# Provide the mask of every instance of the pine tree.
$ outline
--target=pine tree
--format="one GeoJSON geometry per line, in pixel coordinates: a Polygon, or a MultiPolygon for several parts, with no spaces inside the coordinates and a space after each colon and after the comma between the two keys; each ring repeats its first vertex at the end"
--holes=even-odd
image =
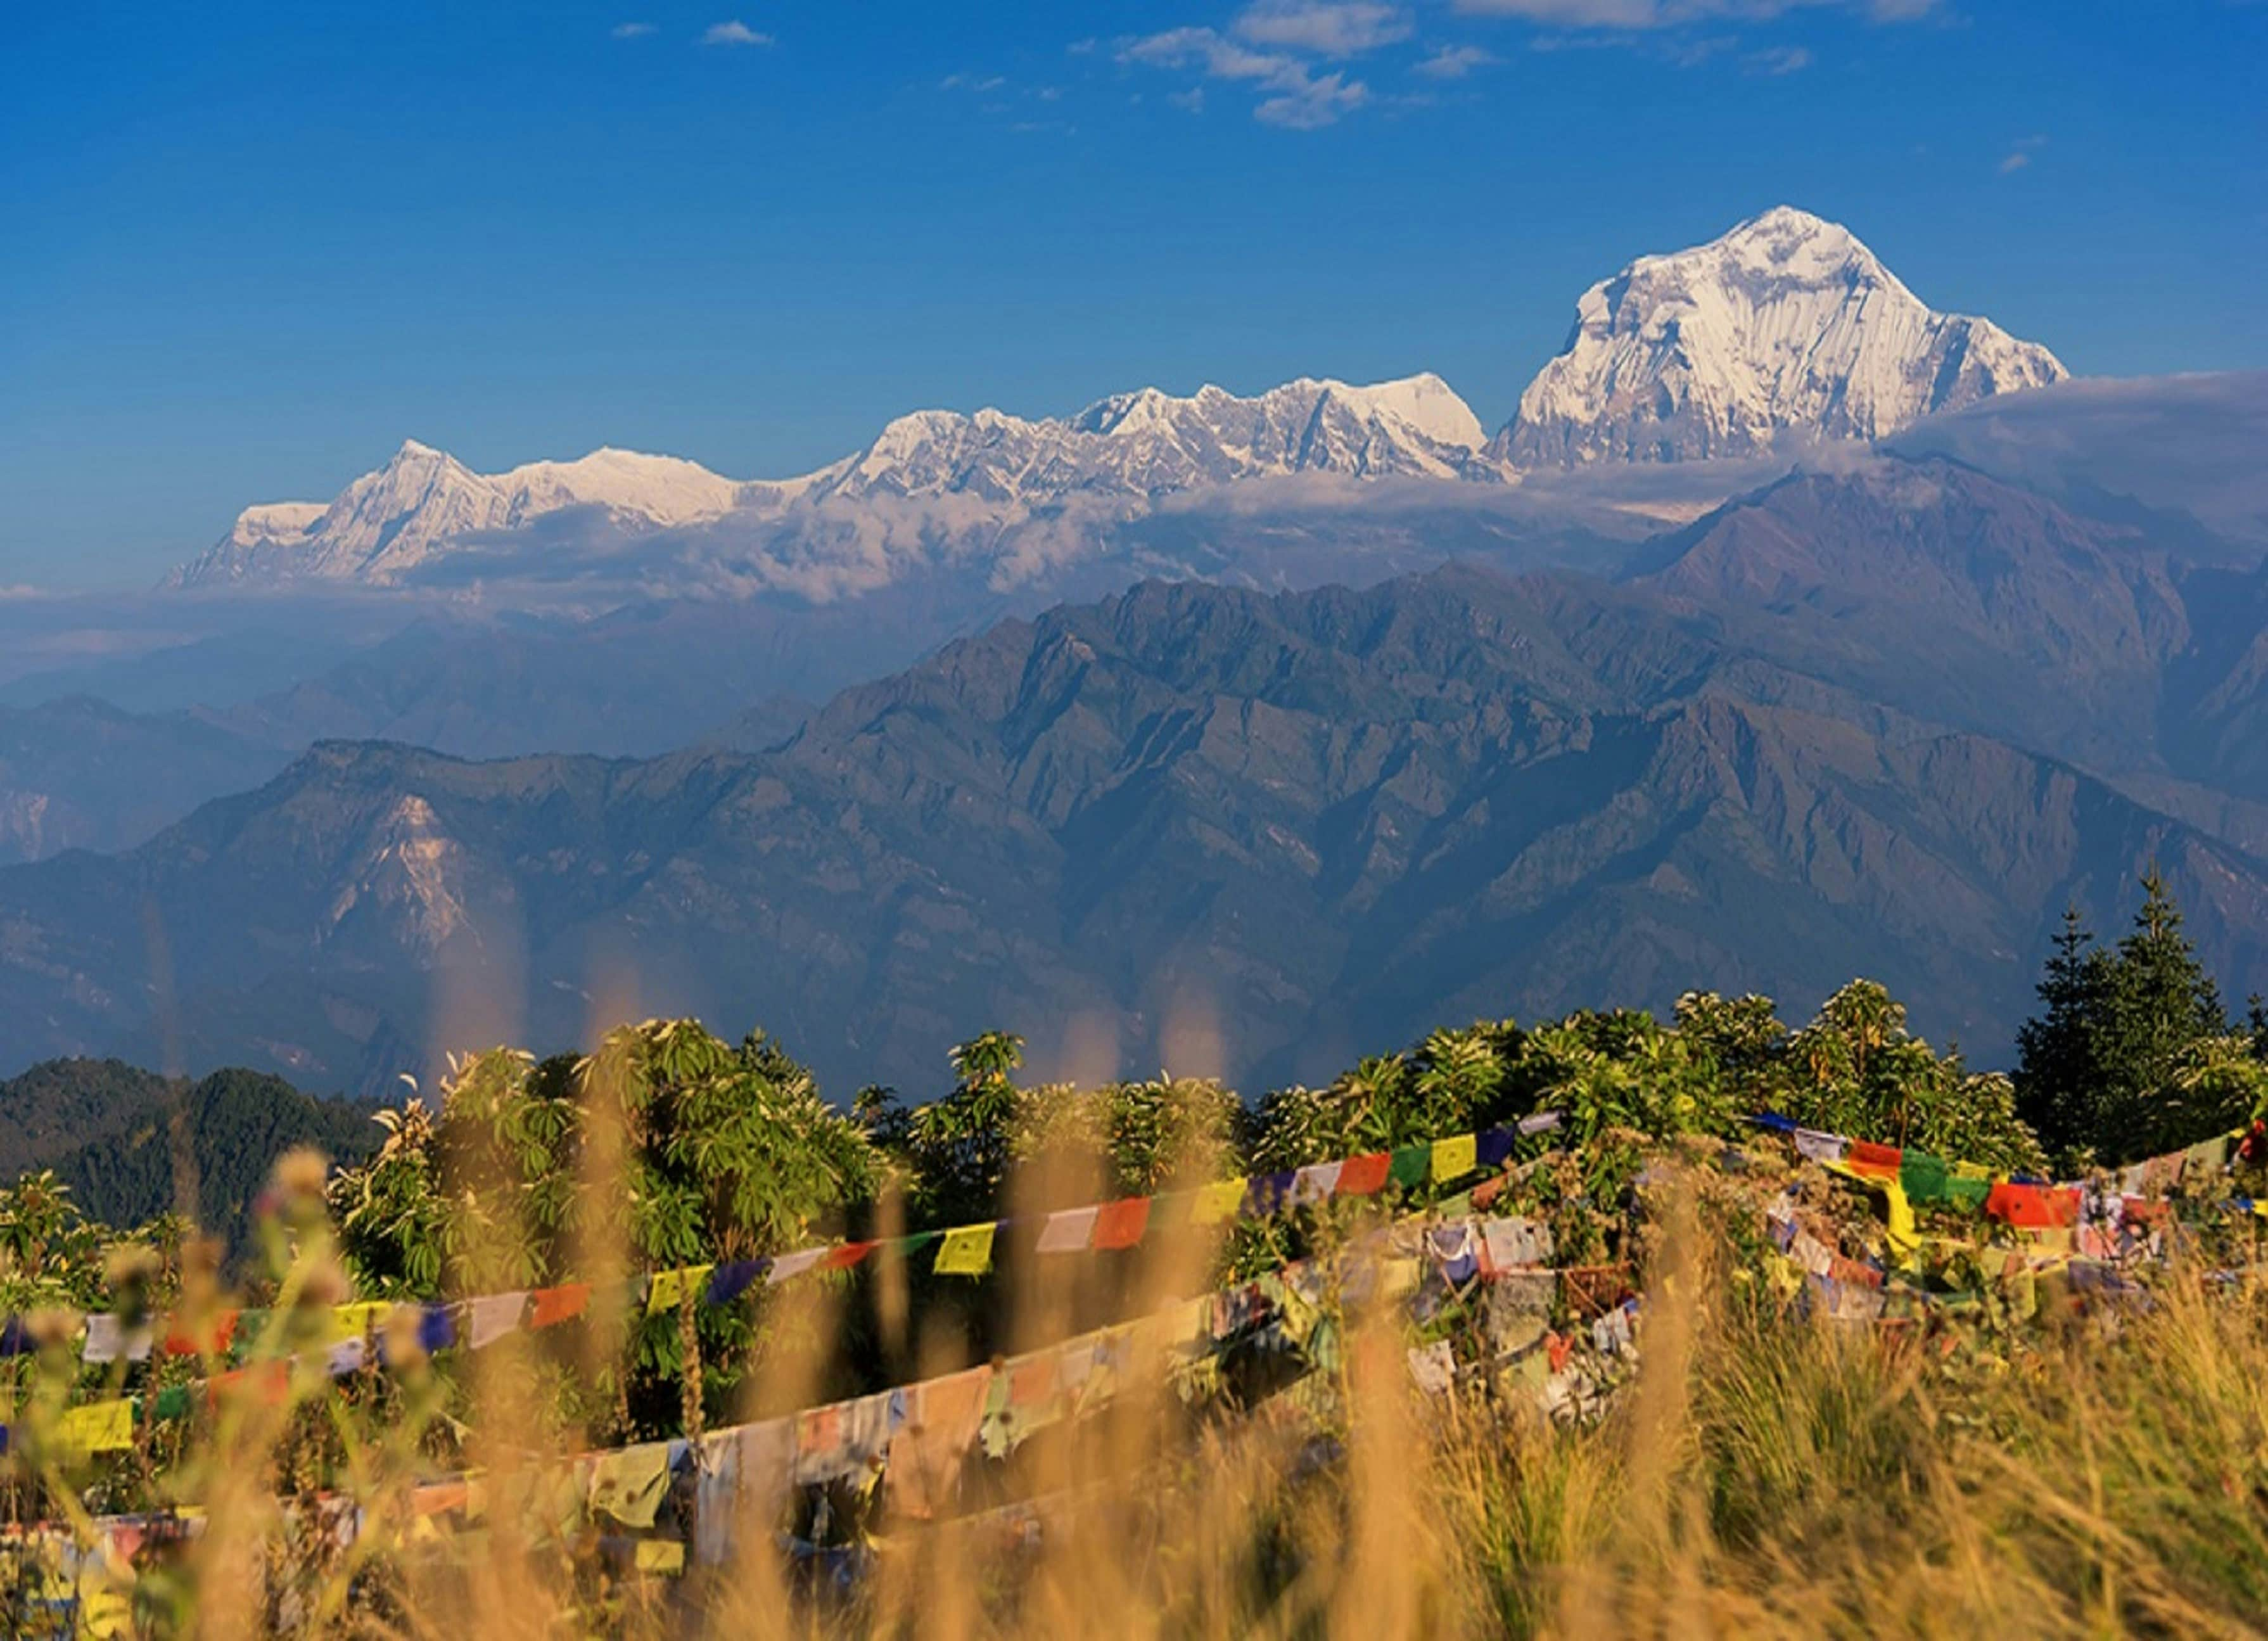
{"type": "Polygon", "coordinates": [[[2043,1007],[2040,1015],[2025,1022],[2017,1034],[2019,1058],[2015,1078],[2019,1115],[2051,1152],[2063,1152],[2092,1139],[2105,1081],[2102,1051],[2113,989],[2114,959],[2095,944],[2076,906],[2070,906],[2036,990],[2043,1007]]]}
{"type": "Polygon", "coordinates": [[[2204,1137],[2181,1086],[2185,1063],[2200,1043],[2228,1034],[2228,1020],[2216,984],[2201,965],[2182,926],[2182,914],[2154,865],[2142,878],[2146,898],[2132,929],[2117,946],[2101,1043],[2102,1085],[2094,1138],[2105,1159],[2131,1159],[2204,1137]]]}

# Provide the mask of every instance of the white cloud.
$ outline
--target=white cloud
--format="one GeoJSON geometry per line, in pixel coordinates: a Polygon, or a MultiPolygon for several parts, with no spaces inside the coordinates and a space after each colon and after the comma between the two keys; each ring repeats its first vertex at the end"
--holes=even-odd
{"type": "Polygon", "coordinates": [[[1204,104],[1204,92],[1202,86],[1167,94],[1167,101],[1171,105],[1194,114],[1202,114],[1204,104]]]}
{"type": "Polygon", "coordinates": [[[648,36],[656,33],[656,26],[650,22],[630,21],[616,25],[610,32],[611,37],[619,40],[630,40],[648,36]]]}
{"type": "Polygon", "coordinates": [[[1257,51],[1209,27],[1186,26],[1121,42],[1116,54],[1120,63],[1162,68],[1194,68],[1210,78],[1249,82],[1269,93],[1255,108],[1255,118],[1264,123],[1309,130],[1329,123],[1370,99],[1367,85],[1337,72],[1317,76],[1307,62],[1284,51],[1257,51]]]}
{"type": "Polygon", "coordinates": [[[1803,47],[1777,47],[1751,53],[1743,61],[1751,72],[1770,77],[1778,77],[1795,73],[1809,66],[1814,59],[1811,52],[1803,47]]]}
{"type": "Polygon", "coordinates": [[[2031,164],[2034,154],[2047,145],[2047,136],[2036,134],[2016,139],[2010,151],[1999,163],[1997,169],[1998,174],[2009,175],[2026,168],[2031,164]]]}
{"type": "Polygon", "coordinates": [[[1334,122],[1344,114],[1362,106],[1370,98],[1366,85],[1361,81],[1348,81],[1338,72],[1311,77],[1303,70],[1298,81],[1261,102],[1255,109],[1255,118],[1260,121],[1296,129],[1312,129],[1334,122]]]}
{"type": "Polygon", "coordinates": [[[1233,26],[1237,35],[1262,45],[1288,48],[1333,58],[1351,56],[1408,38],[1414,29],[1407,14],[1398,7],[1369,0],[1256,0],[1237,18],[1233,26]]]}
{"type": "Polygon", "coordinates": [[[1713,18],[1761,19],[1808,5],[1833,5],[1862,11],[1880,23],[1915,21],[1935,13],[1940,0],[1453,0],[1453,9],[1469,14],[1510,17],[1552,26],[1635,32],[1668,27],[1713,18]]]}
{"type": "Polygon", "coordinates": [[[769,46],[776,43],[773,36],[752,29],[737,18],[711,25],[703,33],[701,42],[705,46],[740,47],[745,46],[769,46]]]}
{"type": "Polygon", "coordinates": [[[1415,65],[1415,72],[1439,79],[1456,79],[1464,77],[1474,70],[1496,62],[1494,55],[1477,46],[1443,46],[1415,65]]]}

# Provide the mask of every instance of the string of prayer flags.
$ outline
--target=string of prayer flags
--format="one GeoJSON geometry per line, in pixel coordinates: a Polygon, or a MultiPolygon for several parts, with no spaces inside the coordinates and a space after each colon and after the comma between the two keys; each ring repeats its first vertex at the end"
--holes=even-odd
{"type": "Polygon", "coordinates": [[[946,1232],[932,1268],[937,1275],[982,1276],[991,1269],[995,1224],[989,1223],[954,1228],[946,1232]]]}

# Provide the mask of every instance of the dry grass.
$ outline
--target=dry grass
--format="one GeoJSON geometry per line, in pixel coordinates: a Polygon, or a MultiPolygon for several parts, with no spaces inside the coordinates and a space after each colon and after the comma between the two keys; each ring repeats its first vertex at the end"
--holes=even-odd
{"type": "MultiPolygon", "coordinates": [[[[1939,1636],[2254,1635],[2268,1623],[2268,1311],[2258,1291],[2165,1272],[2147,1307],[2050,1320],[2016,1341],[1967,1326],[1892,1331],[1808,1321],[1777,1300],[1687,1183],[1664,1191],[1649,1229],[1641,1370],[1599,1421],[1571,1430],[1545,1420],[1530,1394],[1475,1384],[1432,1402],[1413,1392],[1394,1314],[1351,1314],[1333,1369],[1234,1419],[1197,1419],[1158,1378],[1136,1380],[1066,1439],[1040,1446],[1026,1480],[1040,1507],[892,1530],[854,1589],[814,1595],[768,1548],[770,1520],[743,1521],[734,1564],[674,1578],[608,1578],[550,1461],[578,1437],[549,1423],[519,1338],[484,1351],[453,1390],[424,1368],[399,1374],[376,1409],[239,1407],[199,1427],[170,1484],[208,1512],[204,1536],[139,1576],[142,1632],[222,1637],[294,1633],[417,1637],[623,1636],[1939,1636]],[[410,1513],[411,1489],[455,1439],[453,1404],[487,1505],[473,1525],[438,1532],[410,1513]],[[342,1546],[292,1496],[320,1469],[363,1502],[363,1533],[342,1546]]],[[[784,1291],[801,1309],[748,1389],[753,1406],[806,1401],[838,1335],[837,1291],[815,1283],[784,1291]]],[[[1063,1328],[1076,1296],[1037,1284],[1019,1297],[1034,1343],[1063,1328]]],[[[1201,1251],[1145,1271],[1152,1296],[1204,1286],[1201,1251]]],[[[319,1233],[286,1296],[325,1289],[319,1233]]],[[[895,1327],[908,1326],[902,1292],[884,1300],[895,1327]]]]}

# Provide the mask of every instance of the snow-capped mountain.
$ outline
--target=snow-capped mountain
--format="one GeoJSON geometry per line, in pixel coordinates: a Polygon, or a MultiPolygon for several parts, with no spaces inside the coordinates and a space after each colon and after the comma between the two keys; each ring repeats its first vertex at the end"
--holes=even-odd
{"type": "Polygon", "coordinates": [[[274,504],[247,509],[224,540],[173,578],[176,585],[298,578],[391,584],[470,537],[517,527],[572,506],[603,509],[610,523],[633,534],[720,522],[788,526],[808,515],[823,541],[843,536],[843,509],[851,503],[961,499],[954,526],[1014,524],[1035,511],[1084,499],[1136,504],[1208,484],[1299,473],[1332,473],[1361,478],[1495,476],[1479,453],[1486,435],[1476,415],[1438,376],[1422,375],[1366,386],[1305,378],[1248,399],[1209,386],[1185,398],[1147,389],[1103,399],[1071,417],[1027,420],[993,410],[918,412],[893,421],[865,451],[796,480],[736,482],[681,460],[605,449],[572,462],[539,462],[487,476],[415,440],[328,504],[274,504]]]}
{"type": "Polygon", "coordinates": [[[2069,372],[2044,347],[2015,339],[1987,320],[1933,312],[1845,227],[1784,206],[1742,224],[1713,242],[1671,254],[1642,257],[1583,294],[1567,344],[1523,392],[1517,412],[1491,448],[1501,459],[1523,467],[1571,465],[1603,460],[1665,460],[1750,454],[1770,448],[1781,435],[1865,439],[1889,436],[1929,413],[2065,379],[2069,372]]]}

